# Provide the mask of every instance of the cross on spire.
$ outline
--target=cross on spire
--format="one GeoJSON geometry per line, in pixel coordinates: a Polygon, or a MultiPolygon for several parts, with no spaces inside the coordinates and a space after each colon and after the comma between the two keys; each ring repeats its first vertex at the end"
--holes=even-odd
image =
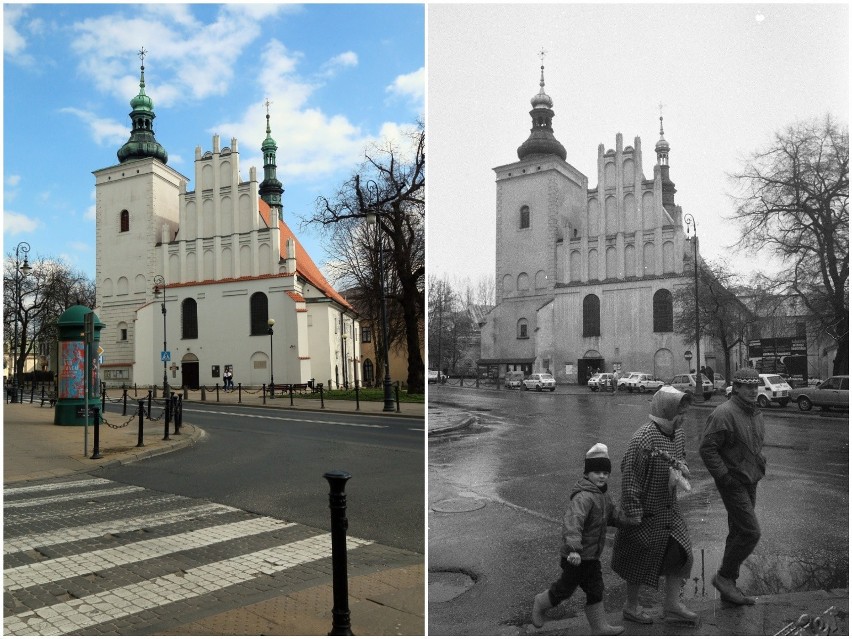
{"type": "Polygon", "coordinates": [[[663,110],[663,106],[664,106],[662,102],[659,103],[660,115],[660,132],[661,138],[663,135],[663,116],[662,112],[663,110]]]}
{"type": "Polygon", "coordinates": [[[269,107],[271,106],[272,102],[267,98],[264,104],[266,106],[267,116],[269,115],[269,107]]]}
{"type": "Polygon", "coordinates": [[[148,51],[144,49],[144,45],[138,53],[139,56],[143,65],[144,65],[144,58],[148,51]]]}

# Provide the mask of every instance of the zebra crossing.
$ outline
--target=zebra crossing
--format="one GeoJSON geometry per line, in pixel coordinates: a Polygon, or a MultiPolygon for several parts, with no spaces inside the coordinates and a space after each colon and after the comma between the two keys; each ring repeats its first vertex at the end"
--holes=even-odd
{"type": "MultiPolygon", "coordinates": [[[[331,539],[327,532],[213,503],[121,484],[102,479],[45,482],[4,489],[4,635],[145,634],[206,614],[212,614],[292,585],[295,581],[328,580],[331,572],[331,539]]],[[[348,552],[370,548],[372,541],[347,538],[348,552]]]]}

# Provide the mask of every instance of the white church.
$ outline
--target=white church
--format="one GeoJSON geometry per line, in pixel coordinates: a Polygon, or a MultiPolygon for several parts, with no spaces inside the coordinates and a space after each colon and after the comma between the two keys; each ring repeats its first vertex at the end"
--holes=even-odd
{"type": "Polygon", "coordinates": [[[263,181],[258,182],[256,167],[249,168],[249,181],[241,181],[237,139],[222,148],[218,134],[213,136],[211,151],[196,147],[194,190],[187,189],[191,180],[167,165],[167,151],[155,140],[153,102],[145,92],[143,57],[139,94],[131,100],[132,133],[118,152],[118,164],[94,172],[96,183],[96,256],[97,314],[104,325],[100,343],[103,353],[101,376],[108,386],[163,384],[163,351],[169,352],[166,369],[170,387],[221,386],[226,368],[232,368],[234,384],[246,385],[305,383],[311,380],[324,384],[361,379],[358,317],[351,305],[327,281],[282,217],[283,186],[276,176],[276,149],[267,112],[263,181]]]}

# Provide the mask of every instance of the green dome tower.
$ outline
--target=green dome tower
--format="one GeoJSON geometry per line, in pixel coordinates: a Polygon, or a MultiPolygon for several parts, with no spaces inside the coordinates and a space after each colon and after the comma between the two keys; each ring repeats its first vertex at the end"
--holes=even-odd
{"type": "Polygon", "coordinates": [[[144,57],[147,52],[143,49],[138,53],[142,61],[139,94],[130,101],[132,110],[129,115],[133,124],[130,138],[119,150],[117,154],[120,164],[130,160],[146,158],[155,158],[166,164],[169,157],[164,147],[156,141],[152,125],[155,115],[151,98],[145,94],[144,65],[144,57]]]}
{"type": "Polygon", "coordinates": [[[277,210],[280,219],[282,215],[282,197],[284,190],[282,183],[277,179],[276,172],[276,156],[277,146],[275,140],[271,137],[271,133],[269,109],[270,103],[268,98],[265,103],[267,110],[266,118],[267,122],[266,129],[266,137],[263,142],[261,148],[264,159],[264,179],[259,186],[259,193],[261,198],[273,209],[277,210]]]}

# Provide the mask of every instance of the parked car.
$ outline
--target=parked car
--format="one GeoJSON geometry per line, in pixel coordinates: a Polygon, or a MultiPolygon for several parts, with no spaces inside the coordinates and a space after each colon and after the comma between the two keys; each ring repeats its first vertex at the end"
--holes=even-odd
{"type": "Polygon", "coordinates": [[[628,381],[627,388],[628,392],[636,391],[642,393],[649,391],[654,391],[654,392],[666,384],[663,381],[656,378],[651,374],[647,373],[636,373],[628,381]]]}
{"type": "Polygon", "coordinates": [[[714,373],[714,390],[721,392],[724,392],[726,387],[726,382],[725,378],[722,374],[718,373],[714,373]]]}
{"type": "Polygon", "coordinates": [[[618,382],[618,389],[622,391],[629,390],[629,386],[628,381],[635,376],[641,375],[641,372],[629,372],[620,376],[618,382]]]}
{"type": "Polygon", "coordinates": [[[524,376],[522,371],[507,371],[505,377],[504,386],[507,388],[521,388],[524,376]]]}
{"type": "Polygon", "coordinates": [[[591,378],[588,383],[589,388],[594,392],[602,390],[612,390],[613,377],[614,377],[612,373],[598,373],[591,378]]]}
{"type": "Polygon", "coordinates": [[[440,371],[429,369],[427,379],[428,383],[441,383],[447,380],[448,376],[440,371]]]}
{"type": "MultiPolygon", "coordinates": [[[[778,403],[781,407],[785,407],[789,402],[793,394],[793,389],[780,375],[774,374],[759,374],[761,381],[758,387],[758,394],[755,402],[762,408],[767,408],[773,402],[778,403]]],[[[726,398],[730,398],[732,391],[732,386],[728,386],[725,390],[725,394],[726,398]]]]}
{"type": "Polygon", "coordinates": [[[534,373],[527,378],[523,380],[523,387],[525,390],[529,390],[533,389],[539,391],[548,390],[552,392],[556,390],[556,381],[550,373],[534,373]]]}
{"type": "MultiPolygon", "coordinates": [[[[682,374],[674,376],[670,385],[679,390],[694,395],[696,394],[696,376],[693,372],[689,374],[682,374]]],[[[713,392],[713,385],[707,377],[702,375],[702,395],[705,400],[711,399],[713,392]]]]}
{"type": "Polygon", "coordinates": [[[819,406],[824,409],[837,408],[848,410],[849,404],[849,375],[840,375],[830,377],[815,387],[801,388],[796,391],[795,400],[801,411],[808,411],[814,406],[819,406]]]}

